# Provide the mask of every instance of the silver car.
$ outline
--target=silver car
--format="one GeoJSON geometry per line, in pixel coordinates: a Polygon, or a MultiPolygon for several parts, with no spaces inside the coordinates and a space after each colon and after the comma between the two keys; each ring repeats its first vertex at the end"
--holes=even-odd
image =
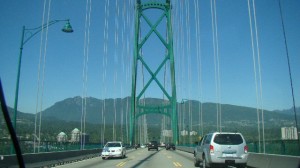
{"type": "Polygon", "coordinates": [[[217,132],[205,135],[197,145],[194,150],[194,163],[195,167],[199,167],[201,162],[203,167],[203,168],[208,167],[213,167],[231,165],[242,168],[246,167],[246,164],[248,156],[248,148],[245,140],[241,133],[221,132],[223,133],[217,132]]]}

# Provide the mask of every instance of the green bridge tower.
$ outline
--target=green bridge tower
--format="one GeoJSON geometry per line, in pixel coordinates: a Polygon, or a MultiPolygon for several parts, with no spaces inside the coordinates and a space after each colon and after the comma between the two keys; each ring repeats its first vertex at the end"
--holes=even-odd
{"type": "Polygon", "coordinates": [[[171,123],[172,135],[174,144],[178,144],[178,128],[177,107],[175,77],[175,71],[173,47],[173,38],[171,20],[171,5],[170,0],[161,0],[162,2],[151,0],[148,2],[142,3],[141,0],[136,0],[135,11],[135,24],[134,47],[134,52],[132,78],[131,108],[130,121],[130,143],[131,145],[135,144],[135,127],[136,121],[140,116],[152,113],[162,115],[169,116],[171,123]],[[151,35],[156,35],[161,43],[160,44],[164,46],[165,50],[165,55],[162,56],[163,58],[157,69],[151,69],[149,65],[146,61],[143,56],[146,52],[141,50],[151,35]],[[155,82],[160,89],[167,100],[163,104],[157,105],[148,105],[142,103],[141,98],[144,93],[149,89],[149,85],[155,82]],[[138,64],[142,65],[150,76],[149,80],[139,93],[137,93],[137,74],[138,64]],[[169,62],[169,67],[168,71],[170,78],[170,89],[167,90],[157,76],[159,72],[164,70],[164,66],[169,62]],[[160,10],[162,13],[158,19],[154,23],[147,16],[145,12],[149,12],[150,9],[160,10]],[[141,32],[141,22],[142,18],[150,28],[150,29],[143,38],[141,32]],[[159,25],[164,25],[165,29],[166,37],[164,38],[159,31],[158,28],[159,25]],[[162,22],[164,18],[164,22],[162,22]]]}

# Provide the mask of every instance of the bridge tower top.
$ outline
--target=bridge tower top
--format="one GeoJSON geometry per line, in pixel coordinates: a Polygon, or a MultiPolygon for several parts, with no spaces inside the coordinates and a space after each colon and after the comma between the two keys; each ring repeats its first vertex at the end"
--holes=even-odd
{"type": "Polygon", "coordinates": [[[134,45],[133,60],[132,83],[131,102],[130,125],[130,142],[132,146],[135,141],[135,129],[136,119],[139,117],[150,113],[164,115],[170,117],[174,143],[178,145],[178,125],[176,103],[177,102],[176,97],[175,70],[173,48],[173,39],[171,19],[171,4],[170,0],[165,0],[164,2],[150,1],[142,3],[141,0],[136,0],[135,15],[135,24],[134,45]],[[142,49],[151,43],[149,39],[153,36],[159,39],[159,44],[161,44],[164,51],[164,53],[160,55],[161,60],[157,60],[155,68],[150,67],[150,62],[153,62],[152,58],[146,58],[149,53],[145,50],[142,49]],[[161,103],[151,104],[145,102],[142,97],[149,89],[152,84],[157,86],[158,90],[162,93],[166,100],[161,103]],[[143,86],[141,90],[137,90],[137,82],[140,75],[138,77],[138,65],[144,68],[149,77],[143,86]],[[166,74],[166,72],[160,73],[162,71],[168,71],[170,81],[171,85],[167,89],[164,83],[166,76],[162,78],[158,77],[161,74],[166,74]],[[154,19],[147,16],[146,11],[150,12],[154,10],[160,10],[159,17],[154,19]],[[161,27],[165,27],[165,38],[162,34],[161,27]],[[146,31],[145,35],[140,32],[142,31],[146,31]],[[145,21],[143,25],[141,24],[141,20],[145,21]],[[162,68],[167,67],[169,68],[162,68]]]}

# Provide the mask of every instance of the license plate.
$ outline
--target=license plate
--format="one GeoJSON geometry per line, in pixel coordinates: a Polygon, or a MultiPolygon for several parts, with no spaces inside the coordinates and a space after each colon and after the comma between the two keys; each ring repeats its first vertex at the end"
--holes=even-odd
{"type": "Polygon", "coordinates": [[[225,160],[225,164],[226,164],[230,165],[235,164],[235,160],[225,160]]]}

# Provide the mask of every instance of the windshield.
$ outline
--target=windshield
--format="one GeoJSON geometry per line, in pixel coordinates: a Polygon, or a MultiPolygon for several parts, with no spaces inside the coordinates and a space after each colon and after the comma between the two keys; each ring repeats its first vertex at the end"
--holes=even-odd
{"type": "Polygon", "coordinates": [[[108,147],[121,147],[121,144],[119,143],[109,143],[105,146],[108,147]]]}
{"type": "Polygon", "coordinates": [[[157,141],[151,141],[150,144],[157,144],[157,141]]]}
{"type": "Polygon", "coordinates": [[[240,134],[217,134],[214,139],[214,143],[216,143],[222,145],[235,145],[242,144],[243,142],[243,140],[240,134]]]}

